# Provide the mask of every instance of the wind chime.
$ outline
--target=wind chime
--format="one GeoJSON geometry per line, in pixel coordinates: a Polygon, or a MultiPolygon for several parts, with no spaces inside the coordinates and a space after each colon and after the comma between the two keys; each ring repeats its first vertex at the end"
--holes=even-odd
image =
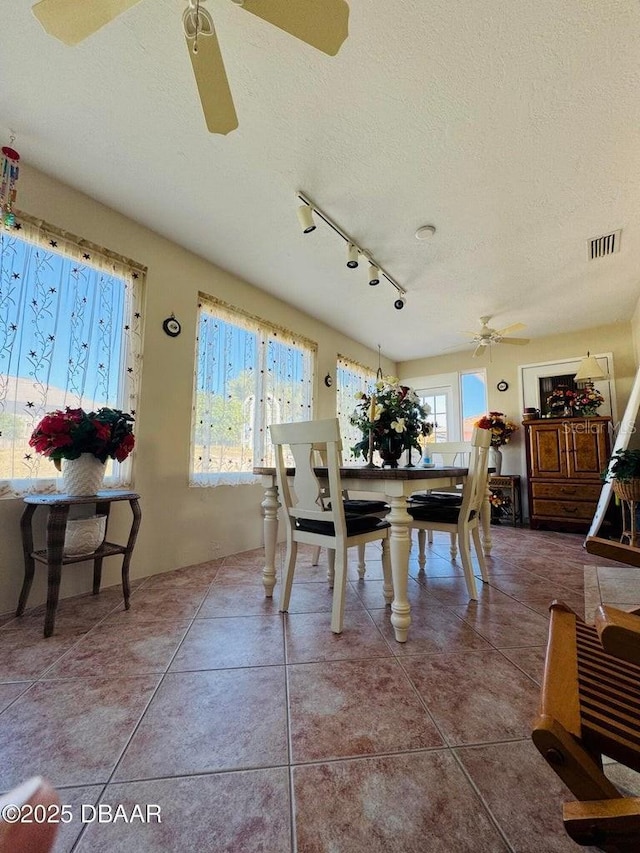
{"type": "MultiPolygon", "coordinates": [[[[0,184],[0,217],[3,224],[6,228],[11,228],[15,223],[15,215],[13,208],[16,198],[16,186],[19,174],[19,169],[18,164],[21,156],[11,146],[3,146],[1,150],[2,157],[0,163],[1,167],[0,184]]],[[[15,136],[11,134],[10,141],[12,146],[15,136]]]]}

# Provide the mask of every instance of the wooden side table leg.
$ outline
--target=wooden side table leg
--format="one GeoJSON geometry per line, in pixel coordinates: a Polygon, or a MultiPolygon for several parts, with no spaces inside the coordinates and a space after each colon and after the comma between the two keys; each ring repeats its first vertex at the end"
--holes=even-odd
{"type": "MultiPolygon", "coordinates": [[[[94,561],[93,586],[92,592],[95,595],[99,593],[101,584],[103,558],[96,558],[94,561]]],[[[96,515],[106,515],[105,532],[105,538],[106,540],[110,508],[110,502],[96,502],[96,515]]]]}
{"type": "Polygon", "coordinates": [[[16,616],[21,616],[25,609],[32,584],[35,568],[35,561],[31,555],[33,551],[32,517],[37,507],[34,505],[27,504],[22,515],[20,524],[23,549],[25,574],[16,612],[16,616]]]}
{"type": "Polygon", "coordinates": [[[141,512],[138,499],[132,499],[129,501],[133,517],[132,524],[123,560],[122,571],[122,585],[125,610],[130,609],[130,597],[129,568],[131,559],[141,522],[141,512]]]}
{"type": "Polygon", "coordinates": [[[50,508],[47,523],[47,553],[48,575],[48,588],[44,634],[45,638],[51,636],[54,630],[55,618],[58,601],[62,564],[64,539],[69,509],[68,505],[55,505],[50,508]]]}

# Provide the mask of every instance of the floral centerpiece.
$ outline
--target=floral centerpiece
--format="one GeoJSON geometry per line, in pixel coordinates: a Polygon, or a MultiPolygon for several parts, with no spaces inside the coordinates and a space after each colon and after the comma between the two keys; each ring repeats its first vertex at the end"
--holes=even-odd
{"type": "Polygon", "coordinates": [[[360,429],[363,437],[351,449],[352,455],[367,460],[370,446],[370,434],[373,439],[373,448],[379,452],[384,463],[397,468],[397,461],[404,450],[411,448],[422,451],[417,437],[430,435],[434,427],[427,419],[431,410],[429,406],[421,404],[418,395],[409,387],[400,384],[396,378],[386,377],[377,382],[372,394],[357,392],[355,396],[358,401],[349,422],[360,429]]]}
{"type": "Polygon", "coordinates": [[[103,465],[109,457],[120,462],[124,461],[134,448],[135,440],[133,433],[133,417],[119,410],[103,407],[96,411],[87,413],[82,409],[57,410],[45,415],[36,427],[29,440],[29,445],[38,452],[52,459],[59,471],[61,459],[74,460],[86,453],[96,457],[103,465]]]}
{"type": "Polygon", "coordinates": [[[490,430],[492,434],[491,439],[491,447],[499,447],[510,442],[512,434],[519,429],[518,425],[507,419],[504,413],[495,411],[491,411],[487,415],[483,415],[474,425],[479,428],[490,430]]]}
{"type": "Polygon", "coordinates": [[[584,416],[592,416],[597,414],[597,410],[604,401],[604,398],[598,390],[594,388],[592,384],[588,383],[584,388],[577,391],[573,403],[575,409],[578,414],[584,416]]]}
{"type": "Polygon", "coordinates": [[[546,402],[550,415],[554,417],[571,416],[575,413],[575,408],[576,392],[565,385],[558,385],[547,398],[546,402]]]}

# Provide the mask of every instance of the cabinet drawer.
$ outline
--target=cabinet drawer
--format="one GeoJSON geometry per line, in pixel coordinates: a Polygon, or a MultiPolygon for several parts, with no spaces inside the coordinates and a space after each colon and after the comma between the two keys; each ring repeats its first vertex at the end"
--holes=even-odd
{"type": "Polygon", "coordinates": [[[592,519],[595,509],[596,503],[592,501],[571,501],[534,499],[533,504],[532,514],[537,517],[571,518],[583,520],[588,520],[592,519]]]}
{"type": "Polygon", "coordinates": [[[550,499],[575,501],[582,500],[597,501],[601,492],[601,486],[596,484],[552,483],[548,483],[532,482],[531,489],[533,498],[550,498],[550,499]]]}

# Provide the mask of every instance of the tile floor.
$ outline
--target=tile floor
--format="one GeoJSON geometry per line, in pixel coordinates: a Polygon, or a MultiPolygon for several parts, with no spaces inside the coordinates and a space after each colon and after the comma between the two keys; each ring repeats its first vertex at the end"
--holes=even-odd
{"type": "Polygon", "coordinates": [[[495,527],[490,584],[481,586],[479,602],[468,603],[460,564],[449,559],[447,535],[436,536],[423,574],[412,558],[410,588],[413,622],[408,643],[396,644],[383,601],[379,547],[369,545],[367,580],[359,581],[352,555],[344,633],[335,637],[328,628],[331,597],[325,582],[326,565],[312,567],[308,550],[300,561],[288,616],[279,615],[276,602],[264,598],[260,575],[262,553],[250,552],[136,581],[129,612],[123,611],[118,588],[60,603],[54,637],[44,640],[42,608],[0,627],[0,792],[35,774],[47,775],[56,785],[75,818],[61,827],[55,851],[245,853],[502,853],[552,853],[577,850],[561,828],[561,802],[572,798],[531,745],[528,732],[537,704],[550,600],[558,596],[583,613],[585,565],[599,571],[605,561],[585,554],[581,536],[495,527]],[[129,816],[134,804],[161,806],[161,823],[82,822],[95,804],[124,805],[129,816]]]}

